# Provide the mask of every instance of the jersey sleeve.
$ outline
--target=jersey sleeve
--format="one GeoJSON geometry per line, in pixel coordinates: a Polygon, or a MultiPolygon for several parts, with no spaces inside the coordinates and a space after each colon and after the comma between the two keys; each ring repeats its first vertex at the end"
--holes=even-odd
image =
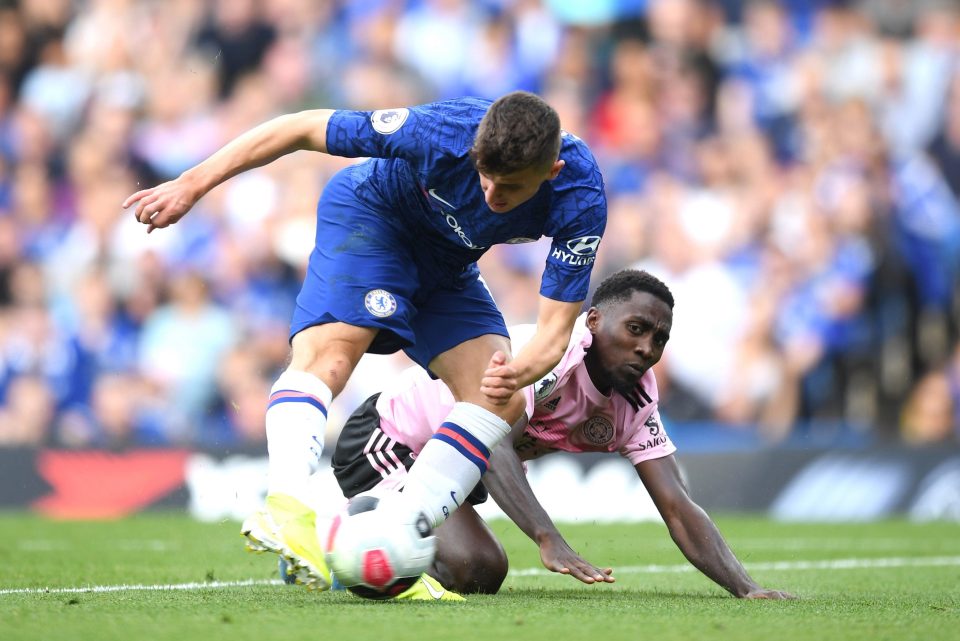
{"type": "Polygon", "coordinates": [[[658,410],[655,408],[644,420],[641,414],[635,415],[635,424],[632,436],[620,449],[620,454],[626,458],[634,465],[646,460],[650,460],[665,457],[675,452],[676,448],[663,427],[658,410]]]}
{"type": "Polygon", "coordinates": [[[370,111],[337,110],[330,117],[327,127],[327,149],[330,154],[345,157],[368,157],[413,159],[417,152],[417,147],[423,143],[417,140],[415,134],[420,116],[416,109],[404,108],[370,111]]]}
{"type": "Polygon", "coordinates": [[[590,277],[606,222],[606,203],[601,192],[593,201],[579,201],[577,205],[580,216],[577,223],[564,230],[561,235],[554,236],[541,279],[540,294],[548,298],[565,302],[585,301],[588,292],[590,277]]]}
{"type": "Polygon", "coordinates": [[[372,111],[338,110],[333,112],[327,124],[327,151],[331,154],[344,157],[402,158],[416,164],[432,161],[447,154],[459,155],[470,148],[479,114],[483,114],[483,105],[474,101],[460,100],[372,111]]]}
{"type": "Polygon", "coordinates": [[[553,239],[542,276],[540,292],[544,297],[565,302],[584,301],[588,293],[590,276],[605,228],[607,216],[607,205],[602,177],[596,162],[584,143],[575,137],[565,133],[565,143],[561,157],[567,162],[555,182],[556,198],[552,206],[551,224],[545,232],[553,239]]]}

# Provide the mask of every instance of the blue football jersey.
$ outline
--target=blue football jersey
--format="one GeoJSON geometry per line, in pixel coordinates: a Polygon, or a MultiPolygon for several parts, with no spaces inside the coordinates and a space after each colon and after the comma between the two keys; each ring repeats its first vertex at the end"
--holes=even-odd
{"type": "Polygon", "coordinates": [[[588,293],[589,278],[606,222],[606,202],[603,183],[596,161],[583,141],[567,132],[563,133],[560,157],[566,163],[555,180],[545,182],[531,199],[503,215],[491,211],[486,204],[477,172],[469,155],[479,123],[491,104],[490,100],[463,98],[405,108],[371,111],[337,110],[330,118],[327,133],[328,152],[337,156],[370,158],[351,169],[357,197],[373,210],[388,216],[413,234],[419,248],[430,252],[438,269],[462,269],[471,265],[493,244],[532,242],[545,235],[553,239],[541,281],[540,294],[551,299],[569,302],[583,301],[588,293]]]}

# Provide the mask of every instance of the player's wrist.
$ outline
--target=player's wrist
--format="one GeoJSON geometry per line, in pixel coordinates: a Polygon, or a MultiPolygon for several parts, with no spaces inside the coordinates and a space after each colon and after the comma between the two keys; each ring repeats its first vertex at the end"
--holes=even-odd
{"type": "Polygon", "coordinates": [[[181,173],[177,180],[189,191],[194,203],[198,200],[210,190],[214,185],[210,176],[203,169],[200,165],[191,168],[181,173]]]}
{"type": "Polygon", "coordinates": [[[545,544],[563,540],[558,530],[555,527],[541,526],[536,528],[535,529],[533,538],[537,543],[541,548],[545,544]]]}
{"type": "Polygon", "coordinates": [[[762,589],[758,584],[752,583],[748,583],[736,587],[728,588],[732,595],[738,598],[744,598],[762,589]]]}

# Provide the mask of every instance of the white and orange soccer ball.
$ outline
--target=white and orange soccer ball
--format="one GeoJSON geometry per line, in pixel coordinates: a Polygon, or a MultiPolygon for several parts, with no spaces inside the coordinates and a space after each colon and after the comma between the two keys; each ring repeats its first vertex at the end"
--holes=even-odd
{"type": "Polygon", "coordinates": [[[371,599],[386,599],[397,595],[409,588],[432,563],[435,555],[436,543],[429,520],[421,510],[411,506],[399,492],[390,491],[382,494],[362,494],[355,497],[333,519],[325,541],[327,563],[336,580],[358,596],[371,599]]]}

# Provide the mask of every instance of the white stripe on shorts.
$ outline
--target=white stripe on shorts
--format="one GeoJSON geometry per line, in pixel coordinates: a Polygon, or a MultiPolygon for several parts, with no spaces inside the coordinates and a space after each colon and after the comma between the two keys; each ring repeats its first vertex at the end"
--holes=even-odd
{"type": "Polygon", "coordinates": [[[396,441],[391,438],[384,433],[379,428],[375,428],[364,450],[364,453],[370,464],[383,478],[387,478],[391,474],[400,469],[402,465],[393,450],[396,441]]]}

